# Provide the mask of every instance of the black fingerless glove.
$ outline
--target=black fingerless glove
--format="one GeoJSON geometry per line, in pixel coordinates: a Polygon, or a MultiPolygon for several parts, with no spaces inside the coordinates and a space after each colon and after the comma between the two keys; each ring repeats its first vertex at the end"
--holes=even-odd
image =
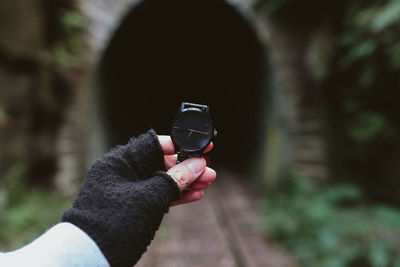
{"type": "Polygon", "coordinates": [[[127,145],[117,147],[97,160],[88,171],[87,176],[75,201],[72,208],[63,215],[62,221],[72,223],[87,233],[97,244],[109,262],[111,266],[133,266],[140,258],[153,238],[161,223],[163,216],[168,211],[170,204],[180,198],[180,190],[175,182],[164,170],[164,162],[163,153],[155,131],[151,130],[135,139],[131,139],[127,145]]]}

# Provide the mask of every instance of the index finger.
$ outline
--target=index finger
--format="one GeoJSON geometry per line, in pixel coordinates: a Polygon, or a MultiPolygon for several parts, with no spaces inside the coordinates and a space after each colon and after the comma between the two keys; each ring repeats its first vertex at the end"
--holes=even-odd
{"type": "MultiPolygon", "coordinates": [[[[164,155],[171,155],[175,154],[175,149],[174,145],[170,136],[166,135],[159,135],[158,138],[159,141],[162,149],[164,153],[164,155]]],[[[213,146],[213,143],[211,142],[204,151],[204,153],[207,153],[212,150],[213,146]]]]}
{"type": "Polygon", "coordinates": [[[162,149],[164,153],[164,155],[173,155],[175,152],[175,148],[170,136],[166,135],[159,135],[158,138],[159,141],[162,149]]]}

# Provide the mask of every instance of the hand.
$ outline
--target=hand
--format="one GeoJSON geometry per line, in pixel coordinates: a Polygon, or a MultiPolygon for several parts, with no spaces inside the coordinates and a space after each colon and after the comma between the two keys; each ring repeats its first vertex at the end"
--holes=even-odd
{"type": "MultiPolygon", "coordinates": [[[[154,131],[150,131],[136,138],[132,138],[127,145],[117,147],[95,161],[89,170],[78,195],[71,209],[64,213],[62,221],[72,223],[88,234],[97,244],[109,262],[111,266],[133,266],[139,259],[150,243],[164,216],[172,203],[180,200],[181,195],[186,195],[180,191],[185,187],[186,183],[178,183],[165,172],[165,160],[163,152],[170,151],[171,147],[166,143],[162,149],[154,131]]],[[[182,172],[181,181],[192,181],[203,174],[196,172],[189,172],[190,165],[186,163],[177,168],[182,172]]],[[[203,161],[199,158],[194,164],[198,171],[204,170],[203,161]]],[[[196,195],[189,194],[189,200],[195,199],[196,195]]]]}
{"type": "MultiPolygon", "coordinates": [[[[170,136],[160,135],[158,138],[164,154],[164,164],[168,174],[173,178],[182,192],[180,199],[172,204],[175,205],[196,201],[201,199],[203,195],[203,191],[209,187],[212,181],[214,181],[216,177],[216,172],[212,169],[206,166],[206,162],[204,158],[191,158],[184,161],[177,165],[176,163],[177,159],[177,155],[175,154],[175,148],[170,136]]],[[[210,143],[204,152],[206,153],[213,149],[213,143],[210,143]]]]}

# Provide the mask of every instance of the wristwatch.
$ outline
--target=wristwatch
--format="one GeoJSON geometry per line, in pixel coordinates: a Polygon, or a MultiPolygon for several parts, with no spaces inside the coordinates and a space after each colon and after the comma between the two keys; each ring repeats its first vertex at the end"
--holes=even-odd
{"type": "Polygon", "coordinates": [[[172,128],[171,137],[175,147],[175,150],[178,155],[177,164],[191,157],[201,157],[205,149],[210,143],[216,132],[214,129],[210,114],[210,110],[209,106],[185,102],[182,102],[181,106],[175,118],[172,128]]]}

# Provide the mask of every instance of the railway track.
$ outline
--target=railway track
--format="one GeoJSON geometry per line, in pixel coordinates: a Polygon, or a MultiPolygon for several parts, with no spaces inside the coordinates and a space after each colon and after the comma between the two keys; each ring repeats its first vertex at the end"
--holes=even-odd
{"type": "Polygon", "coordinates": [[[198,202],[171,208],[153,242],[137,266],[142,267],[181,267],[185,266],[206,267],[288,267],[296,266],[294,258],[277,244],[267,239],[263,230],[263,216],[259,206],[260,200],[255,192],[248,188],[238,179],[229,173],[219,172],[218,178],[207,192],[202,200],[198,202]]]}

